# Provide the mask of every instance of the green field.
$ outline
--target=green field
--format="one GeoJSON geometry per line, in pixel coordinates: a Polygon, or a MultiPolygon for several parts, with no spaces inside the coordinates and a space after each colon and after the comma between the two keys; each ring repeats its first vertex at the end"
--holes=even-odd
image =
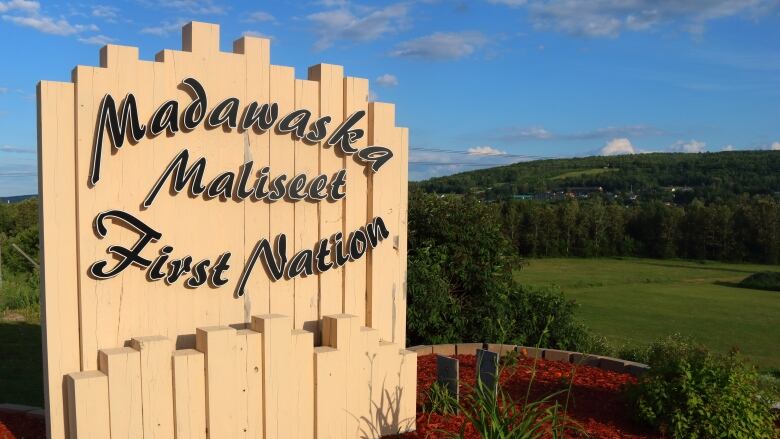
{"type": "Polygon", "coordinates": [[[515,275],[522,283],[532,285],[556,285],[579,304],[578,315],[594,332],[607,338],[611,345],[618,347],[629,344],[646,344],[657,338],[676,332],[689,335],[713,349],[725,352],[736,346],[756,364],[763,368],[780,369],[780,292],[754,290],[736,287],[737,282],[756,271],[780,271],[779,266],[626,258],[601,258],[597,259],[532,259],[515,275]]]}
{"type": "Polygon", "coordinates": [[[609,172],[619,171],[615,168],[603,168],[595,168],[582,170],[578,170],[566,172],[558,175],[551,178],[551,180],[561,180],[571,178],[577,178],[597,175],[609,172]]]}

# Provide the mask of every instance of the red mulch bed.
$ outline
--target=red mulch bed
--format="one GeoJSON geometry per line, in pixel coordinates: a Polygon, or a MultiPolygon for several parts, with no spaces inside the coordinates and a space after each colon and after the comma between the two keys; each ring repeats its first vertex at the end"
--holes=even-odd
{"type": "Polygon", "coordinates": [[[24,413],[14,412],[8,412],[0,411],[0,439],[46,439],[44,420],[42,417],[31,416],[24,413]]]}
{"type": "MultiPolygon", "coordinates": [[[[532,400],[538,399],[567,387],[570,374],[574,371],[574,378],[568,413],[569,418],[577,423],[591,438],[658,438],[656,434],[631,422],[629,409],[620,391],[625,384],[635,382],[635,378],[628,374],[617,373],[586,366],[576,366],[561,362],[537,360],[537,371],[532,390],[532,400]]],[[[436,359],[434,354],[418,357],[418,414],[416,431],[399,436],[401,438],[433,438],[442,437],[442,430],[458,432],[465,421],[463,416],[444,416],[420,412],[427,390],[436,379],[436,359]]],[[[0,439],[32,439],[45,438],[45,427],[42,419],[22,414],[0,413],[0,439]]],[[[533,364],[533,359],[522,359],[517,367],[505,368],[501,376],[502,387],[517,401],[523,401],[531,375],[530,368],[533,364]]],[[[461,389],[462,397],[475,383],[475,355],[457,355],[460,361],[461,389]]],[[[478,434],[468,425],[466,431],[468,438],[479,438],[478,434]]]]}
{"type": "MultiPolygon", "coordinates": [[[[591,438],[658,438],[658,434],[632,422],[628,405],[621,392],[626,384],[635,382],[635,378],[629,374],[618,373],[587,366],[580,366],[554,361],[537,360],[536,374],[531,392],[531,400],[537,400],[568,387],[568,378],[574,373],[568,412],[569,420],[576,422],[591,438]]],[[[398,436],[402,438],[433,438],[445,436],[440,431],[459,432],[465,421],[463,415],[453,416],[443,416],[436,414],[421,413],[420,408],[424,402],[426,391],[436,379],[436,355],[426,355],[418,358],[418,410],[417,431],[398,436]]],[[[505,368],[500,378],[503,389],[516,401],[523,401],[530,381],[533,359],[521,359],[518,366],[505,368]]],[[[476,360],[474,355],[457,355],[460,362],[461,398],[475,383],[475,366],[476,360]]],[[[466,434],[468,438],[480,438],[472,426],[467,425],[466,434]]],[[[558,398],[561,403],[565,403],[565,394],[558,398]]]]}

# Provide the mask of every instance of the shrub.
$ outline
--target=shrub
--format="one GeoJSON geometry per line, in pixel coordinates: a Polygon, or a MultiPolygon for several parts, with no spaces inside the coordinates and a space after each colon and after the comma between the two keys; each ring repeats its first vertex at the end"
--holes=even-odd
{"type": "Polygon", "coordinates": [[[727,355],[716,354],[689,340],[679,336],[673,336],[655,343],[648,350],[649,371],[639,379],[637,384],[628,388],[627,393],[640,420],[658,429],[662,434],[676,438],[709,437],[732,438],[774,438],[776,432],[768,398],[759,390],[757,373],[734,352],[727,355]]]}
{"type": "Polygon", "coordinates": [[[559,289],[533,288],[520,285],[514,280],[513,271],[522,267],[516,251],[502,231],[501,212],[497,204],[481,202],[473,197],[443,197],[412,191],[409,202],[409,245],[407,283],[408,301],[408,345],[471,341],[476,342],[490,342],[535,343],[540,337],[548,319],[552,317],[547,347],[603,353],[603,342],[591,336],[585,327],[575,319],[576,304],[565,299],[559,289]]]}
{"type": "Polygon", "coordinates": [[[780,291],[780,272],[770,272],[761,272],[753,274],[742,280],[739,284],[740,287],[773,291],[780,291]]]}

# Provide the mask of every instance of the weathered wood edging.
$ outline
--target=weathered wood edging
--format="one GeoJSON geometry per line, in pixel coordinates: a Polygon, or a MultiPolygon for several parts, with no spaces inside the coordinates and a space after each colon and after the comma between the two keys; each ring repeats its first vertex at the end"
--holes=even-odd
{"type": "Polygon", "coordinates": [[[448,356],[457,355],[474,355],[477,349],[485,349],[503,355],[509,352],[518,352],[524,350],[528,357],[590,366],[621,373],[628,373],[634,376],[640,376],[649,369],[648,365],[641,363],[605,356],[595,355],[569,351],[531,347],[507,344],[473,343],[459,343],[455,344],[422,345],[406,348],[411,351],[416,352],[418,356],[432,354],[436,354],[448,356]]]}

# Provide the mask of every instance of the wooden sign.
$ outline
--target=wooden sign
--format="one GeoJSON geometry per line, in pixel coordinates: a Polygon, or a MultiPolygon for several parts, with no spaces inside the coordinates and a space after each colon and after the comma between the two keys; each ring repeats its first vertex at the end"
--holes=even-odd
{"type": "Polygon", "coordinates": [[[234,42],[232,52],[221,52],[218,25],[192,22],[183,28],[183,51],[163,50],[151,61],[138,60],[138,48],[108,45],[100,51],[100,67],[76,66],[71,83],[42,81],[38,89],[39,151],[43,270],[43,307],[48,437],[211,438],[372,437],[414,429],[416,356],[405,350],[408,130],[395,126],[393,104],[368,102],[368,80],[344,76],[343,67],[323,63],[309,68],[307,79],[296,79],[294,68],[270,65],[270,41],[246,36],[234,42]]]}

